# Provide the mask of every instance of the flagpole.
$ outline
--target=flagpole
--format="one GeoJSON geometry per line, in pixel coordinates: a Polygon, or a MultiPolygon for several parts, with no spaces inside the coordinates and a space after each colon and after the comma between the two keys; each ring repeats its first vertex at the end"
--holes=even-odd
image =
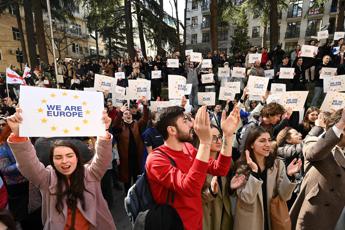
{"type": "Polygon", "coordinates": [[[57,74],[58,76],[57,67],[56,56],[55,52],[54,39],[52,23],[51,13],[50,4],[50,0],[46,0],[47,4],[47,9],[49,21],[50,27],[51,39],[53,55],[54,62],[55,76],[58,89],[59,87],[58,88],[58,83],[57,74]]]}
{"type": "Polygon", "coordinates": [[[6,86],[7,96],[9,99],[9,90],[7,80],[6,78],[6,86]]]}

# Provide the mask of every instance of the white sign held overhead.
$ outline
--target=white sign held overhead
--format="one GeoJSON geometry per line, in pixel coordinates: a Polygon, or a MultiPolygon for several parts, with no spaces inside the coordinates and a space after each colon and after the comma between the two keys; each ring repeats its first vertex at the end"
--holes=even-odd
{"type": "Polygon", "coordinates": [[[151,79],[160,79],[161,77],[161,70],[155,70],[157,71],[152,71],[151,74],[151,79]]]}
{"type": "Polygon", "coordinates": [[[220,78],[225,77],[229,77],[230,75],[230,68],[226,67],[219,67],[218,70],[218,77],[220,78]]]}
{"type": "Polygon", "coordinates": [[[235,93],[231,92],[228,87],[220,87],[219,96],[219,100],[227,101],[228,100],[234,100],[235,97],[235,93]]]}
{"type": "Polygon", "coordinates": [[[225,85],[226,88],[228,88],[228,90],[235,94],[236,94],[240,93],[241,89],[240,86],[241,88],[241,82],[226,82],[225,85]]]}
{"type": "Polygon", "coordinates": [[[202,84],[214,83],[214,74],[212,73],[208,74],[202,74],[201,76],[201,80],[202,84]]]}
{"type": "Polygon", "coordinates": [[[198,92],[198,104],[201,105],[214,106],[215,104],[215,99],[216,93],[214,92],[198,92]]]}
{"type": "Polygon", "coordinates": [[[247,86],[250,95],[255,95],[262,96],[266,94],[268,84],[269,80],[268,78],[256,76],[249,76],[249,78],[247,86]]]}
{"type": "Polygon", "coordinates": [[[286,92],[286,84],[272,83],[271,86],[271,93],[273,94],[286,92]]]}
{"type": "Polygon", "coordinates": [[[167,67],[170,68],[179,68],[179,59],[167,59],[167,67]]]}
{"type": "Polygon", "coordinates": [[[252,64],[256,62],[256,61],[260,61],[261,63],[262,54],[258,53],[254,53],[256,54],[249,54],[249,59],[248,63],[252,64]]]}
{"type": "Polygon", "coordinates": [[[294,68],[290,68],[282,67],[281,69],[280,67],[279,74],[279,78],[282,79],[293,79],[294,77],[295,70],[294,68]]]}
{"type": "Polygon", "coordinates": [[[116,78],[105,76],[106,75],[95,74],[94,87],[97,91],[103,91],[101,92],[109,91],[107,92],[111,91],[112,87],[113,89],[117,83],[115,79],[116,78]]]}
{"type": "Polygon", "coordinates": [[[324,30],[326,31],[319,31],[317,34],[318,40],[327,39],[328,39],[329,35],[328,30],[324,30]]]}
{"type": "Polygon", "coordinates": [[[203,59],[202,62],[202,66],[200,67],[205,68],[212,68],[212,59],[203,59]]]}
{"type": "Polygon", "coordinates": [[[232,73],[231,75],[232,77],[241,78],[245,78],[246,74],[246,69],[241,67],[233,67],[232,73]]]}
{"type": "Polygon", "coordinates": [[[202,62],[202,54],[198,52],[192,52],[190,57],[190,61],[192,62],[196,62],[198,63],[202,62]]]}
{"type": "Polygon", "coordinates": [[[344,39],[345,35],[345,32],[335,32],[334,35],[334,40],[344,39]]]}
{"type": "Polygon", "coordinates": [[[125,79],[125,73],[123,72],[116,72],[115,74],[115,78],[118,80],[125,79]]]}
{"type": "Polygon", "coordinates": [[[128,88],[126,91],[127,94],[126,95],[127,99],[133,99],[131,100],[139,99],[142,97],[146,97],[149,101],[151,97],[151,82],[147,80],[143,79],[138,79],[136,80],[128,80],[128,88]]]}
{"type": "Polygon", "coordinates": [[[180,100],[185,94],[187,90],[186,83],[186,78],[182,76],[178,75],[168,75],[168,91],[169,99],[178,99],[180,100]]]}
{"type": "Polygon", "coordinates": [[[190,50],[185,50],[185,54],[186,56],[190,56],[191,54],[192,52],[193,54],[193,49],[188,49],[190,50]]]}
{"type": "Polygon", "coordinates": [[[302,45],[301,50],[301,57],[309,57],[314,58],[316,54],[316,50],[317,46],[315,49],[315,46],[307,45],[302,45]]]}

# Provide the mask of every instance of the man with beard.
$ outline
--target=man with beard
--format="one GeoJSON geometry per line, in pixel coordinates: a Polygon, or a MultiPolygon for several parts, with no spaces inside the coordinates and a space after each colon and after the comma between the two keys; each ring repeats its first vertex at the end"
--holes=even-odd
{"type": "Polygon", "coordinates": [[[162,134],[164,140],[164,144],[153,151],[147,158],[146,167],[147,176],[151,192],[156,203],[161,204],[169,203],[176,210],[180,217],[186,230],[193,230],[202,229],[202,207],[201,190],[207,174],[211,174],[217,176],[226,176],[230,167],[232,152],[232,143],[233,135],[238,125],[240,118],[239,109],[236,107],[227,118],[224,110],[222,114],[221,125],[223,133],[223,142],[221,152],[217,160],[210,160],[210,148],[212,139],[210,121],[209,115],[205,106],[201,107],[196,114],[195,121],[185,114],[183,108],[176,106],[168,108],[162,112],[156,125],[157,130],[162,134]],[[193,139],[193,128],[200,141],[199,149],[195,149],[189,142],[193,139]],[[172,165],[169,159],[166,155],[175,160],[176,166],[172,165]],[[168,198],[169,191],[173,193],[173,199],[168,198]]]}

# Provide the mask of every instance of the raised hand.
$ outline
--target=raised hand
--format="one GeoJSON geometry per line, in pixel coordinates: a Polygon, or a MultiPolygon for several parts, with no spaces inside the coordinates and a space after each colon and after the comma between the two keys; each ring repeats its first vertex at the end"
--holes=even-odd
{"type": "Polygon", "coordinates": [[[210,122],[209,115],[206,109],[206,106],[202,106],[197,112],[196,117],[195,115],[194,127],[193,127],[196,134],[199,138],[200,142],[200,144],[211,144],[212,137],[211,132],[210,122]]]}
{"type": "Polygon", "coordinates": [[[16,108],[16,110],[15,114],[12,115],[6,119],[7,121],[7,123],[11,129],[13,134],[16,134],[14,135],[19,136],[19,126],[21,123],[23,119],[21,115],[22,111],[20,108],[16,108]]]}
{"type": "Polygon", "coordinates": [[[345,109],[344,107],[342,111],[342,115],[341,119],[337,122],[336,127],[344,131],[345,131],[345,109]]]}
{"type": "Polygon", "coordinates": [[[122,113],[126,111],[127,109],[128,111],[128,105],[126,102],[120,109],[120,110],[122,113]]]}
{"type": "Polygon", "coordinates": [[[102,119],[105,125],[105,128],[106,130],[109,129],[110,125],[112,121],[110,117],[108,115],[106,110],[104,110],[102,114],[102,119]]]}
{"type": "Polygon", "coordinates": [[[256,163],[252,160],[250,156],[250,152],[247,150],[245,151],[246,157],[247,165],[250,167],[253,172],[257,173],[258,171],[258,167],[256,163]]]}
{"type": "Polygon", "coordinates": [[[224,109],[222,113],[221,123],[221,127],[224,136],[232,136],[235,132],[239,124],[240,120],[240,114],[239,110],[241,110],[237,107],[235,107],[228,117],[226,117],[226,113],[224,109]]]}
{"type": "Polygon", "coordinates": [[[214,194],[218,193],[219,189],[217,178],[217,176],[214,176],[211,181],[210,187],[213,194],[214,192],[214,194]]]}
{"type": "Polygon", "coordinates": [[[300,171],[302,164],[302,160],[300,159],[295,158],[288,166],[287,169],[287,174],[290,176],[292,176],[300,171]]]}
{"type": "Polygon", "coordinates": [[[246,176],[243,174],[236,174],[231,180],[230,184],[230,188],[233,190],[237,189],[243,186],[246,182],[246,176]]]}

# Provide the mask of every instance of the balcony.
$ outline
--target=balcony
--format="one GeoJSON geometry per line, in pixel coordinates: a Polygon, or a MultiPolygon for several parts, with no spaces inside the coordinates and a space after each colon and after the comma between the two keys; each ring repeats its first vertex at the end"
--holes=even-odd
{"type": "Polygon", "coordinates": [[[295,31],[286,31],[285,37],[286,39],[293,38],[299,38],[300,34],[300,33],[299,29],[298,31],[294,30],[295,31]]]}
{"type": "Polygon", "coordinates": [[[287,18],[297,18],[302,16],[302,9],[301,9],[297,11],[295,10],[289,10],[287,14],[287,18]]]}
{"type": "Polygon", "coordinates": [[[317,31],[319,31],[315,28],[307,28],[306,32],[306,36],[308,37],[313,36],[317,36],[317,31]]]}
{"type": "Polygon", "coordinates": [[[210,26],[210,22],[202,22],[201,25],[201,29],[208,29],[210,26]]]}
{"type": "Polygon", "coordinates": [[[210,9],[209,4],[203,4],[202,3],[201,8],[203,12],[205,11],[209,11],[210,9]]]}

